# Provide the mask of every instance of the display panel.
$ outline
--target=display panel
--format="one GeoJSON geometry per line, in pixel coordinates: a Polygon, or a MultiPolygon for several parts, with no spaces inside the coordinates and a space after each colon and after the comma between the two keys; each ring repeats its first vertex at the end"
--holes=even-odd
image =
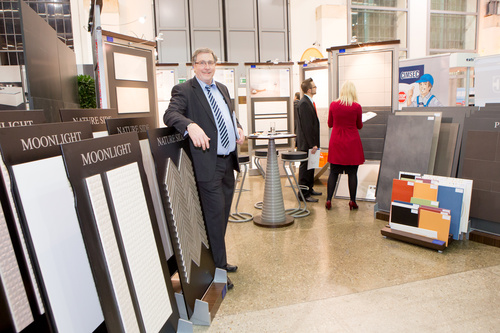
{"type": "Polygon", "coordinates": [[[361,106],[391,106],[392,90],[392,51],[382,51],[378,52],[373,52],[358,54],[347,54],[338,56],[338,75],[339,79],[338,90],[339,92],[344,82],[348,80],[352,81],[356,87],[358,99],[361,106]]]}
{"type": "Polygon", "coordinates": [[[290,97],[290,69],[266,68],[251,68],[250,71],[249,86],[251,98],[260,97],[290,97]]]}
{"type": "Polygon", "coordinates": [[[173,222],[177,233],[174,235],[178,240],[180,247],[182,269],[181,269],[188,283],[190,283],[192,272],[191,266],[192,262],[201,267],[201,249],[202,243],[208,249],[209,245],[198,195],[191,162],[186,153],[182,150],[179,162],[179,171],[171,159],[168,162],[165,183],[173,213],[173,222]]]}
{"type": "Polygon", "coordinates": [[[329,147],[330,130],[328,127],[328,119],[329,107],[331,102],[328,95],[329,91],[328,76],[328,67],[313,68],[315,67],[308,68],[304,68],[304,79],[312,78],[317,88],[313,99],[316,105],[316,109],[320,125],[320,147],[326,149],[329,147]]]}
{"type": "MultiPolygon", "coordinates": [[[[251,101],[252,109],[252,133],[261,132],[265,132],[269,131],[271,122],[274,122],[276,131],[281,132],[289,132],[290,125],[289,110],[289,98],[259,98],[251,101]]],[[[289,139],[276,139],[275,141],[277,145],[289,145],[289,139]]],[[[267,146],[267,141],[263,142],[256,141],[254,144],[254,148],[258,148],[267,146]]]]}
{"type": "MultiPolygon", "coordinates": [[[[109,104],[100,107],[117,108],[119,114],[141,113],[140,114],[148,113],[156,119],[157,113],[155,75],[148,75],[148,73],[154,73],[154,49],[148,45],[143,45],[136,43],[133,47],[122,44],[113,42],[121,40],[116,36],[105,39],[104,47],[106,62],[106,69],[107,87],[102,87],[101,90],[107,89],[107,93],[109,93],[109,104]],[[134,59],[134,70],[130,71],[126,62],[124,63],[115,64],[115,53],[119,53],[118,60],[127,59],[134,59]],[[142,61],[145,61],[145,68],[143,65],[142,61]],[[142,64],[137,66],[137,62],[142,64]],[[145,60],[136,60],[140,58],[145,60]]],[[[101,91],[104,95],[106,91],[101,91]]]]}
{"type": "Polygon", "coordinates": [[[10,313],[13,319],[15,328],[18,332],[22,330],[32,323],[34,319],[30,307],[25,287],[24,287],[21,274],[14,251],[14,248],[9,233],[3,209],[0,206],[0,284],[8,304],[10,313]]]}
{"type": "Polygon", "coordinates": [[[214,80],[223,83],[228,89],[230,96],[232,100],[236,97],[235,90],[235,70],[233,69],[227,69],[217,68],[214,75],[214,80]]]}
{"type": "MultiPolygon", "coordinates": [[[[359,166],[357,175],[358,177],[358,184],[356,198],[358,200],[375,201],[375,193],[378,176],[380,165],[379,161],[366,161],[365,163],[359,166]]],[[[348,189],[348,176],[345,174],[341,174],[339,178],[338,184],[335,193],[335,198],[349,199],[350,197],[348,189]]]]}
{"type": "Polygon", "coordinates": [[[35,293],[38,309],[40,314],[43,314],[45,312],[41,297],[39,288],[34,273],[32,261],[29,255],[24,234],[22,230],[20,222],[17,214],[17,210],[14,201],[11,190],[11,186],[10,177],[7,169],[5,165],[1,159],[0,162],[0,166],[2,174],[2,177],[6,191],[10,207],[13,212],[12,216],[20,242],[23,254],[25,259],[29,274],[29,277],[35,293]]]}
{"type": "Polygon", "coordinates": [[[38,265],[42,274],[44,285],[57,328],[62,332],[79,332],[86,333],[94,331],[104,320],[87,256],[74,206],[73,193],[69,185],[61,155],[43,160],[16,165],[12,167],[20,199],[32,242],[37,256],[38,265]]]}
{"type": "Polygon", "coordinates": [[[145,113],[150,112],[149,97],[149,89],[147,88],[120,87],[116,87],[117,106],[119,114],[126,113],[145,113]]]}
{"type": "Polygon", "coordinates": [[[441,120],[440,113],[435,115],[429,116],[423,114],[419,115],[390,115],[388,120],[387,131],[377,185],[376,200],[378,204],[378,209],[384,211],[389,211],[390,205],[393,179],[398,178],[399,171],[425,173],[429,170],[433,171],[439,131],[441,120]]]}
{"type": "Polygon", "coordinates": [[[138,332],[139,329],[125,273],[120,255],[120,251],[116,239],[117,235],[115,233],[106,199],[105,192],[100,175],[96,175],[86,179],[87,186],[90,199],[104,254],[107,263],[115,297],[117,301],[118,309],[124,328],[128,332],[138,332]]]}
{"type": "Polygon", "coordinates": [[[62,149],[68,175],[76,196],[76,204],[84,238],[88,248],[89,256],[96,267],[102,268],[93,271],[108,328],[122,328],[125,332],[129,328],[143,332],[172,332],[176,330],[179,315],[175,303],[172,284],[169,278],[167,263],[162,247],[149,189],[144,172],[137,133],[131,132],[62,145],[62,149]]]}
{"type": "Polygon", "coordinates": [[[194,171],[188,162],[190,150],[188,139],[171,127],[152,130],[148,132],[150,145],[156,167],[159,186],[161,192],[163,205],[179,274],[180,282],[188,316],[192,315],[196,301],[202,299],[214,279],[215,269],[211,250],[208,246],[207,238],[203,218],[200,219],[201,209],[194,177],[194,171]],[[168,189],[166,183],[168,177],[167,172],[171,174],[170,177],[176,179],[168,183],[168,189]],[[195,258],[199,263],[185,263],[191,258],[195,258]],[[198,244],[189,244],[189,237],[191,241],[198,240],[198,244]],[[178,238],[179,231],[186,237],[178,238]],[[180,231],[175,225],[183,225],[180,231]],[[197,230],[200,234],[196,235],[197,230]],[[185,267],[189,266],[189,270],[185,267]]]}
{"type": "Polygon", "coordinates": [[[147,62],[145,57],[116,52],[112,54],[114,55],[115,74],[115,79],[120,80],[141,81],[146,82],[148,81],[147,62]]]}
{"type": "Polygon", "coordinates": [[[146,331],[158,332],[172,312],[165,282],[159,259],[146,201],[137,163],[133,163],[107,172],[108,179],[113,203],[120,228],[120,232],[127,255],[128,263],[130,268],[143,318],[146,331]],[[141,227],[137,228],[140,223],[141,227]]]}

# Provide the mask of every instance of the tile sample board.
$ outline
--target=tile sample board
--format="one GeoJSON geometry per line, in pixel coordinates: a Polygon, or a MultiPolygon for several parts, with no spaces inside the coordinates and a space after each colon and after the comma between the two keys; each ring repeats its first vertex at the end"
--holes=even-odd
{"type": "Polygon", "coordinates": [[[11,127],[28,126],[36,124],[40,124],[45,123],[45,117],[43,111],[39,110],[22,111],[0,111],[0,128],[11,127]]]}
{"type": "Polygon", "coordinates": [[[438,186],[430,183],[416,182],[415,183],[413,197],[421,199],[424,199],[432,201],[436,201],[437,199],[438,190],[438,186]]]}
{"type": "MultiPolygon", "coordinates": [[[[375,160],[370,161],[366,160],[365,163],[359,166],[357,175],[358,177],[358,184],[356,196],[356,200],[367,201],[375,201],[375,193],[379,170],[380,166],[380,162],[375,160]]],[[[341,174],[338,181],[338,184],[335,190],[334,198],[350,199],[349,191],[348,186],[348,176],[345,174],[341,174]]]]}
{"type": "Polygon", "coordinates": [[[461,153],[459,173],[460,177],[473,180],[472,200],[470,210],[470,217],[473,218],[491,222],[491,226],[497,230],[484,230],[497,233],[500,231],[500,117],[488,118],[471,117],[466,119],[461,153]]]}
{"type": "Polygon", "coordinates": [[[61,109],[59,110],[61,121],[65,122],[78,121],[89,121],[92,127],[93,137],[99,137],[107,135],[106,119],[118,118],[118,113],[116,109],[61,109]]]}
{"type": "Polygon", "coordinates": [[[393,179],[393,182],[391,198],[391,202],[396,201],[400,201],[409,203],[410,202],[413,195],[415,182],[413,181],[404,180],[400,179],[393,179]]]}
{"type": "MultiPolygon", "coordinates": [[[[2,158],[0,158],[0,194],[2,222],[0,237],[2,241],[0,252],[2,252],[1,258],[2,262],[0,270],[1,280],[4,286],[3,294],[6,302],[4,307],[0,306],[3,313],[12,315],[0,317],[0,329],[10,327],[14,330],[19,331],[27,327],[28,322],[31,326],[30,329],[45,330],[40,326],[48,326],[47,318],[43,315],[45,311],[36,279],[33,269],[32,260],[28,252],[25,236],[20,223],[12,191],[10,176],[2,158]],[[30,308],[30,304],[33,308],[33,313],[30,308]],[[11,254],[16,255],[11,258],[11,254]],[[20,280],[21,285],[17,284],[20,280]]],[[[25,111],[18,110],[14,111],[0,111],[0,128],[28,126],[45,123],[45,116],[43,110],[35,110],[25,111]]]]}
{"type": "Polygon", "coordinates": [[[384,142],[387,126],[388,117],[391,113],[390,107],[363,107],[363,113],[370,112],[375,112],[377,115],[363,123],[363,128],[359,132],[362,143],[364,154],[366,160],[374,160],[381,161],[384,146],[384,142]]]}
{"type": "Polygon", "coordinates": [[[62,149],[70,181],[75,193],[79,219],[84,226],[83,233],[84,238],[89,244],[89,257],[101,269],[93,271],[99,292],[108,329],[121,328],[125,331],[138,332],[175,332],[179,318],[171,280],[148,185],[142,161],[142,155],[137,133],[130,132],[63,145],[62,149]]]}
{"type": "Polygon", "coordinates": [[[433,230],[437,232],[437,239],[442,241],[446,243],[446,246],[448,246],[448,239],[450,228],[450,214],[443,214],[439,211],[428,209],[420,206],[419,213],[419,223],[418,227],[424,229],[433,230]]]}
{"type": "MultiPolygon", "coordinates": [[[[437,175],[450,177],[456,175],[456,165],[455,168],[455,173],[453,173],[455,155],[457,146],[458,142],[459,144],[458,138],[459,124],[451,123],[441,123],[437,150],[436,155],[436,159],[433,174],[437,175]]],[[[458,155],[457,160],[458,162],[458,155]]]]}
{"type": "MultiPolygon", "coordinates": [[[[441,123],[454,124],[458,124],[457,143],[454,149],[453,156],[453,163],[450,175],[439,175],[443,176],[457,177],[459,159],[465,118],[469,116],[477,110],[477,107],[428,107],[424,108],[414,107],[404,107],[402,111],[421,112],[440,112],[442,115],[442,119],[441,123]]],[[[441,173],[442,169],[442,161],[435,160],[437,164],[435,171],[441,173]]],[[[442,146],[440,150],[439,143],[438,144],[439,153],[443,153],[442,146]]],[[[445,154],[449,155],[451,154],[448,150],[445,154]]],[[[449,142],[449,146],[451,149],[451,142],[449,142]]],[[[452,133],[450,133],[450,138],[452,137],[452,133]]],[[[437,160],[440,156],[436,156],[437,160]]]]}
{"type": "Polygon", "coordinates": [[[405,204],[398,202],[392,202],[391,205],[390,217],[389,221],[392,222],[409,226],[414,227],[418,227],[418,220],[419,218],[418,213],[419,205],[415,204],[405,204]]]}
{"type": "Polygon", "coordinates": [[[458,240],[460,239],[460,223],[462,211],[462,206],[464,195],[464,190],[461,188],[450,187],[450,186],[439,185],[438,190],[438,194],[437,198],[439,202],[439,207],[442,208],[449,209],[451,213],[450,228],[450,232],[453,236],[453,239],[458,240]]]}
{"type": "Polygon", "coordinates": [[[33,322],[34,318],[30,306],[27,293],[22,279],[21,270],[17,261],[12,240],[10,236],[3,210],[0,205],[0,309],[4,315],[0,317],[0,328],[11,331],[20,332],[33,322]]]}
{"type": "Polygon", "coordinates": [[[425,173],[432,172],[434,168],[435,155],[437,147],[441,117],[438,113],[428,115],[424,113],[419,113],[419,115],[407,114],[389,116],[383,155],[377,185],[376,201],[378,205],[378,210],[389,212],[392,189],[392,180],[398,178],[400,171],[420,173],[425,173]]]}
{"type": "MultiPolygon", "coordinates": [[[[435,184],[440,186],[442,185],[455,188],[460,190],[463,192],[463,196],[461,212],[460,219],[460,233],[465,233],[469,232],[469,218],[471,201],[473,184],[472,180],[458,178],[437,176],[433,175],[427,175],[427,174],[422,177],[430,180],[435,184]]],[[[438,195],[439,197],[439,190],[438,195]]]]}
{"type": "Polygon", "coordinates": [[[141,148],[142,158],[147,179],[153,202],[155,212],[159,227],[165,253],[168,261],[174,255],[171,243],[161,198],[161,194],[156,175],[156,171],[148,139],[148,131],[155,128],[154,118],[150,117],[132,117],[130,118],[110,119],[106,121],[108,131],[110,135],[131,132],[136,132],[139,138],[141,148]]]}
{"type": "Polygon", "coordinates": [[[201,299],[214,279],[215,271],[215,266],[209,245],[196,185],[190,157],[189,140],[173,128],[167,127],[148,131],[150,145],[157,172],[157,177],[161,191],[163,204],[176,261],[183,294],[187,309],[188,316],[191,317],[197,299],[201,299]]]}
{"type": "Polygon", "coordinates": [[[61,332],[93,332],[104,325],[104,319],[79,223],[75,209],[73,192],[68,182],[60,149],[61,144],[80,141],[93,135],[88,121],[77,123],[58,123],[1,129],[0,134],[0,143],[5,163],[9,171],[22,226],[28,231],[27,242],[28,248],[35,258],[35,272],[41,288],[46,310],[54,327],[61,332]]]}
{"type": "Polygon", "coordinates": [[[439,208],[439,202],[437,201],[432,201],[430,200],[413,197],[412,197],[410,201],[412,203],[414,203],[420,205],[426,206],[439,208]]]}

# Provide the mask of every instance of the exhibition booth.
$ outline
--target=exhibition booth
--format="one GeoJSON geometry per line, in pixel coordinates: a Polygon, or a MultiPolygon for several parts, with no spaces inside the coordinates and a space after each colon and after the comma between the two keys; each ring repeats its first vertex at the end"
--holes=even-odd
{"type": "MultiPolygon", "coordinates": [[[[0,221],[1,247],[6,250],[0,258],[0,308],[9,315],[1,317],[0,326],[8,331],[67,332],[193,332],[193,325],[210,325],[226,295],[228,286],[227,271],[215,268],[194,175],[188,136],[164,125],[162,117],[170,102],[172,87],[193,77],[192,64],[155,64],[155,43],[93,28],[97,109],[81,109],[76,101],[76,83],[64,84],[76,76],[76,66],[64,47],[53,42],[37,41],[54,52],[47,64],[59,59],[50,76],[41,75],[32,49],[26,48],[27,67],[19,69],[0,68],[1,72],[9,73],[9,79],[2,79],[1,100],[0,125],[0,221]]],[[[252,158],[263,150],[267,165],[253,175],[266,178],[261,208],[247,220],[262,228],[283,228],[312,213],[301,205],[295,176],[297,163],[308,159],[294,149],[295,128],[293,74],[298,69],[299,82],[312,77],[319,91],[314,98],[321,127],[320,150],[327,154],[330,135],[327,123],[330,102],[338,98],[341,85],[348,80],[355,83],[363,110],[364,127],[360,131],[366,162],[359,167],[358,199],[374,202],[374,217],[388,222],[381,235],[443,252],[452,241],[489,238],[485,234],[500,235],[500,103],[500,56],[480,57],[471,54],[434,56],[420,59],[399,60],[399,40],[330,47],[327,58],[300,62],[245,63],[245,77],[236,77],[238,63],[218,63],[214,79],[226,85],[236,114],[249,139],[246,159],[239,162],[257,170],[252,158]],[[432,77],[432,93],[442,106],[419,105],[420,84],[432,77]],[[300,209],[285,208],[282,190],[292,187],[300,209]],[[476,106],[469,106],[472,90],[476,106]],[[283,175],[290,183],[282,185],[283,175]]],[[[46,23],[23,4],[24,21],[29,17],[32,34],[37,24],[45,29],[46,23]]],[[[348,199],[345,174],[339,180],[335,198],[348,199]]],[[[328,168],[328,163],[315,169],[318,180],[328,168]]],[[[95,26],[100,27],[98,12],[94,14],[95,26]]],[[[27,32],[25,39],[36,39],[27,32]]]]}

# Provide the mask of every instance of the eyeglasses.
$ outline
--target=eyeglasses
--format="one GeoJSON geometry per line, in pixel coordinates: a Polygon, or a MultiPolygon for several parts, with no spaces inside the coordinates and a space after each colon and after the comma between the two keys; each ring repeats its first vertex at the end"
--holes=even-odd
{"type": "Polygon", "coordinates": [[[215,62],[213,61],[207,61],[209,62],[203,61],[198,61],[200,62],[196,62],[194,63],[203,67],[207,66],[207,64],[210,68],[211,67],[215,65],[215,62]]]}

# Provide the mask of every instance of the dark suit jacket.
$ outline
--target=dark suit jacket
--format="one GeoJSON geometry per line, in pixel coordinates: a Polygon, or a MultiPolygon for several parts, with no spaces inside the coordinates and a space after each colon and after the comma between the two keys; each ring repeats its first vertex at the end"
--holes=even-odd
{"type": "MultiPolygon", "coordinates": [[[[199,181],[212,181],[215,172],[217,157],[217,129],[215,120],[209,103],[201,87],[196,78],[192,78],[181,84],[174,86],[172,90],[170,103],[163,117],[164,123],[168,126],[175,127],[180,133],[184,134],[188,124],[193,122],[199,125],[210,139],[210,148],[204,152],[201,148],[195,148],[190,139],[190,145],[196,179],[199,181]]],[[[228,89],[225,85],[215,82],[230,110],[233,110],[228,89]]],[[[233,166],[236,171],[239,171],[239,167],[237,153],[237,148],[234,153],[233,166]]],[[[241,127],[238,122],[236,126],[241,127]]]]}
{"type": "Polygon", "coordinates": [[[315,146],[319,147],[320,143],[319,120],[315,111],[314,106],[310,99],[305,95],[304,95],[298,104],[297,136],[297,150],[308,152],[307,151],[315,146]]]}

